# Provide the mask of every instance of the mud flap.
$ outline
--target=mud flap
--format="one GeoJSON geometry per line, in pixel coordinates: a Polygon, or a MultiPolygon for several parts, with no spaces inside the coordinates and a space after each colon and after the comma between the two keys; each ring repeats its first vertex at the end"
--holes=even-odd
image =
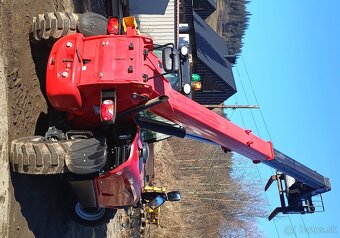
{"type": "Polygon", "coordinates": [[[78,28],[79,32],[83,34],[86,37],[91,36],[102,35],[106,35],[107,33],[107,29],[108,19],[101,15],[96,13],[90,12],[86,12],[81,15],[79,19],[79,24],[78,28]]]}
{"type": "Polygon", "coordinates": [[[65,161],[67,167],[70,172],[77,174],[88,174],[95,173],[101,170],[105,166],[107,157],[106,156],[106,142],[104,138],[99,140],[95,138],[89,139],[84,139],[72,144],[71,146],[67,148],[67,153],[65,161]]]}

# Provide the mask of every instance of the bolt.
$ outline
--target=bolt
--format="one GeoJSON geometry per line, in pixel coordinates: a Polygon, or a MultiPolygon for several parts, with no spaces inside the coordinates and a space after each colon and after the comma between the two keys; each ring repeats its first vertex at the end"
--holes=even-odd
{"type": "Polygon", "coordinates": [[[132,93],[131,96],[132,99],[137,99],[138,96],[137,93],[132,93]]]}
{"type": "Polygon", "coordinates": [[[254,165],[255,164],[258,164],[262,161],[258,160],[253,160],[254,165]]]}
{"type": "Polygon", "coordinates": [[[71,48],[73,46],[72,42],[67,42],[66,45],[67,48],[71,48]]]}
{"type": "Polygon", "coordinates": [[[69,73],[68,75],[68,72],[64,71],[63,73],[62,71],[62,77],[64,78],[68,77],[69,73]]]}
{"type": "Polygon", "coordinates": [[[102,78],[104,74],[102,73],[104,72],[100,72],[99,77],[102,78]]]}
{"type": "Polygon", "coordinates": [[[252,131],[253,130],[248,129],[244,131],[247,132],[245,133],[249,135],[252,131]]]}

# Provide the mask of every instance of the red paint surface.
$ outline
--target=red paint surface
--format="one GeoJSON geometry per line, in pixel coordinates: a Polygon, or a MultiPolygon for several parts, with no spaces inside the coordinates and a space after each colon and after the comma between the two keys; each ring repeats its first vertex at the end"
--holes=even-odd
{"type": "MultiPolygon", "coordinates": [[[[95,108],[100,106],[100,91],[113,88],[116,92],[117,106],[116,111],[120,112],[146,102],[143,97],[151,99],[161,95],[168,95],[169,101],[153,107],[151,111],[167,119],[182,125],[187,129],[255,161],[260,161],[273,159],[273,148],[271,142],[267,142],[252,134],[249,130],[245,130],[172,89],[170,84],[166,78],[160,75],[161,71],[159,59],[150,51],[147,56],[143,54],[144,50],[152,48],[153,43],[150,38],[135,35],[121,35],[99,36],[85,38],[80,34],[75,34],[64,37],[55,44],[50,55],[47,68],[47,78],[46,87],[47,95],[52,106],[60,111],[67,112],[74,129],[93,129],[100,126],[100,117],[95,108]],[[144,83],[143,73],[153,78],[144,83]],[[132,93],[144,96],[135,98],[131,97],[132,93]],[[67,47],[71,42],[73,47],[67,47]]],[[[125,206],[134,204],[139,197],[141,189],[141,181],[138,168],[139,164],[139,156],[137,142],[135,138],[129,160],[121,166],[107,174],[96,179],[98,198],[100,206],[125,206]]]]}

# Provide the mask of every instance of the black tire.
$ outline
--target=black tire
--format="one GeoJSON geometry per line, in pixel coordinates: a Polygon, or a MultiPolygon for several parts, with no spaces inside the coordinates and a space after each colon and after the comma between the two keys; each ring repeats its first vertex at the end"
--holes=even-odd
{"type": "Polygon", "coordinates": [[[80,15],[79,20],[79,24],[78,29],[80,33],[81,33],[86,37],[90,36],[105,35],[107,34],[107,29],[108,19],[101,15],[96,13],[91,12],[87,12],[80,15]]]}
{"type": "Polygon", "coordinates": [[[33,17],[33,22],[31,30],[31,42],[34,44],[52,44],[58,39],[64,36],[71,34],[76,33],[78,24],[79,14],[72,13],[52,12],[48,12],[50,13],[39,14],[35,17],[33,17]]]}
{"type": "Polygon", "coordinates": [[[18,139],[12,141],[11,145],[10,160],[12,170],[19,173],[40,175],[53,174],[60,174],[65,172],[65,162],[66,152],[63,146],[60,142],[56,141],[45,141],[43,137],[39,136],[34,136],[30,137],[26,137],[18,139]]]}
{"type": "Polygon", "coordinates": [[[79,224],[90,227],[103,225],[109,223],[109,222],[115,215],[117,211],[116,209],[108,208],[98,208],[84,209],[78,201],[77,203],[75,203],[71,212],[71,217],[72,215],[73,220],[79,224]]]}

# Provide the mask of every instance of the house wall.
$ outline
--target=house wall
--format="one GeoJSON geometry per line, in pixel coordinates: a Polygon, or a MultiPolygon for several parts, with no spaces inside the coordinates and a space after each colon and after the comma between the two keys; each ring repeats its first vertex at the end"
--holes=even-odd
{"type": "Polygon", "coordinates": [[[141,33],[152,37],[155,44],[163,44],[172,43],[177,44],[177,35],[178,37],[177,28],[177,0],[129,0],[129,14],[135,16],[140,28],[141,33]]]}

